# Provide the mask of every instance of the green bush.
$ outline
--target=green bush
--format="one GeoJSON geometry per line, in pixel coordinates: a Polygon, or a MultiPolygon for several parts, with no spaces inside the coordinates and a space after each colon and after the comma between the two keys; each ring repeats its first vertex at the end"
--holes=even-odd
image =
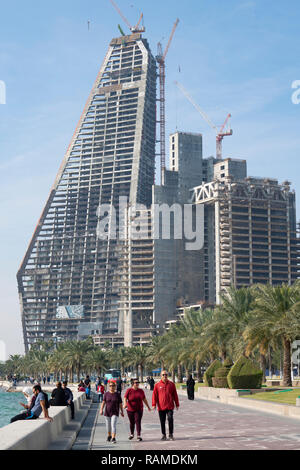
{"type": "Polygon", "coordinates": [[[236,362],[231,369],[227,377],[229,388],[234,389],[247,388],[254,389],[261,388],[263,372],[250,360],[243,356],[241,356],[236,362]]]}
{"type": "Polygon", "coordinates": [[[231,359],[230,358],[226,358],[223,363],[223,367],[229,368],[228,369],[228,373],[230,369],[233,365],[233,363],[231,359]]]}
{"type": "Polygon", "coordinates": [[[222,366],[216,370],[213,378],[212,379],[212,383],[215,388],[228,388],[228,386],[227,377],[231,367],[233,364],[231,360],[226,358],[222,366]]]}
{"type": "Polygon", "coordinates": [[[229,388],[228,386],[227,377],[225,376],[226,377],[222,376],[224,377],[213,377],[212,379],[213,387],[218,388],[229,388]]]}
{"type": "Polygon", "coordinates": [[[212,381],[212,377],[213,379],[216,370],[219,369],[222,365],[220,361],[216,359],[212,363],[207,369],[205,373],[203,378],[204,380],[205,386],[211,387],[213,386],[212,381]]]}

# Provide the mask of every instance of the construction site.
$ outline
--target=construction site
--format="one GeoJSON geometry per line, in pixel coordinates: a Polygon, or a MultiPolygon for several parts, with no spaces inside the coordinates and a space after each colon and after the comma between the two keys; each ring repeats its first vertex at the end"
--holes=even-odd
{"type": "Polygon", "coordinates": [[[120,36],[112,39],[53,185],[17,275],[25,350],[40,339],[59,343],[68,339],[84,339],[92,335],[95,344],[102,346],[108,342],[113,346],[145,344],[155,335],[163,333],[168,322],[175,320],[179,310],[192,305],[202,309],[219,303],[221,294],[230,286],[240,287],[262,282],[271,284],[292,283],[300,276],[300,246],[296,218],[295,194],[289,181],[280,182],[265,175],[259,178],[247,176],[246,160],[223,157],[222,139],[233,135],[229,113],[221,126],[216,126],[180,82],[175,84],[216,134],[216,155],[203,158],[203,136],[199,133],[175,131],[169,137],[169,163],[166,157],[166,58],[179,22],[175,21],[165,48],[159,42],[157,56],[152,55],[148,41],[144,37],[143,14],[135,26],[131,25],[114,1],[109,0],[129,29],[127,34],[119,24],[120,36]],[[203,241],[201,248],[189,251],[185,249],[186,238],[175,238],[173,204],[180,205],[203,206],[203,223],[200,228],[203,241]],[[99,207],[105,205],[118,211],[121,196],[128,199],[128,205],[125,219],[126,237],[119,229],[119,214],[116,221],[108,218],[104,236],[98,237],[99,207]],[[161,220],[154,217],[153,205],[169,206],[171,236],[154,238],[153,232],[161,232],[161,220]],[[131,236],[134,214],[140,218],[140,233],[137,239],[131,236]],[[160,164],[158,173],[155,163],[158,156],[160,164]]]}

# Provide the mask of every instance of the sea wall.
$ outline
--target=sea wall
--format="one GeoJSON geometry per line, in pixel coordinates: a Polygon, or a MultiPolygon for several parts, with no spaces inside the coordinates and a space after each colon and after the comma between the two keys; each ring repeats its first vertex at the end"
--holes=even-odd
{"type": "Polygon", "coordinates": [[[43,418],[43,412],[40,419],[19,421],[10,424],[0,429],[0,450],[35,450],[58,449],[65,450],[71,448],[72,445],[87,415],[91,400],[85,400],[85,392],[73,392],[74,397],[75,419],[71,421],[71,415],[70,408],[65,406],[57,406],[48,408],[49,416],[53,418],[52,423],[43,418]]]}

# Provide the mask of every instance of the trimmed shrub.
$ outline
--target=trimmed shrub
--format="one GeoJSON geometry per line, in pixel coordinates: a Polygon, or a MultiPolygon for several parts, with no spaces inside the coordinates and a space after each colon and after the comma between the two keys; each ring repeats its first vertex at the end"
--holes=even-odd
{"type": "Polygon", "coordinates": [[[205,373],[203,378],[204,380],[205,386],[212,387],[212,378],[214,377],[215,371],[221,367],[222,367],[222,365],[220,361],[216,359],[212,363],[207,369],[205,373]]]}
{"type": "Polygon", "coordinates": [[[227,377],[228,373],[228,369],[224,367],[220,367],[222,368],[217,369],[213,378],[212,377],[212,381],[213,387],[218,388],[228,388],[227,377]]]}
{"type": "Polygon", "coordinates": [[[221,367],[215,371],[214,377],[212,379],[212,383],[215,388],[228,388],[228,386],[227,377],[231,367],[233,365],[232,361],[228,358],[229,359],[226,359],[221,367]]]}
{"type": "Polygon", "coordinates": [[[228,384],[230,389],[238,389],[242,388],[253,389],[261,388],[263,372],[249,359],[243,356],[241,356],[236,362],[231,369],[227,377],[228,384]]]}
{"type": "Polygon", "coordinates": [[[223,367],[226,367],[228,369],[228,373],[230,369],[233,365],[233,363],[231,359],[230,358],[226,358],[223,363],[223,367]]]}

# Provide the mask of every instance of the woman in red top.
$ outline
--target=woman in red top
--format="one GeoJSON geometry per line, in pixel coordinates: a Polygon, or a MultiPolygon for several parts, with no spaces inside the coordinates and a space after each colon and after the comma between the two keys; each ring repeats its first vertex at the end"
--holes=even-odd
{"type": "Polygon", "coordinates": [[[130,433],[129,440],[133,439],[134,435],[134,429],[136,425],[137,437],[137,441],[142,441],[141,432],[141,422],[143,414],[143,404],[144,402],[150,412],[151,409],[146,398],[143,390],[139,389],[139,383],[138,379],[134,379],[132,387],[127,390],[124,397],[124,409],[127,409],[127,412],[130,423],[130,433]]]}

